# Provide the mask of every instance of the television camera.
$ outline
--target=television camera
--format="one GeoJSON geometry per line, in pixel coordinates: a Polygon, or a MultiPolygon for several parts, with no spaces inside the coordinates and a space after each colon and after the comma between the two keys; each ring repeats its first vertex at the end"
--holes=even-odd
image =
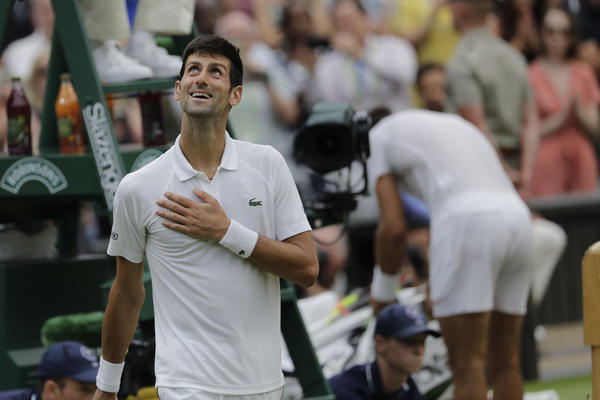
{"type": "Polygon", "coordinates": [[[370,155],[368,133],[371,127],[371,119],[366,111],[355,111],[348,103],[319,103],[314,106],[308,119],[296,134],[293,145],[294,157],[297,163],[309,167],[312,171],[309,190],[300,190],[305,210],[311,226],[315,228],[337,223],[347,223],[349,213],[357,207],[356,196],[368,194],[367,159],[370,155]],[[357,176],[356,168],[360,169],[357,176]]]}

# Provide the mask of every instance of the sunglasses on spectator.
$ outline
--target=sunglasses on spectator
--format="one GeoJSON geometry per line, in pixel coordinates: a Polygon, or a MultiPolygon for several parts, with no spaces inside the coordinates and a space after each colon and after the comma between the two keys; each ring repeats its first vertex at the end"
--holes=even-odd
{"type": "Polygon", "coordinates": [[[558,27],[544,26],[543,29],[544,32],[549,34],[552,35],[560,35],[567,36],[570,32],[570,28],[558,27]]]}

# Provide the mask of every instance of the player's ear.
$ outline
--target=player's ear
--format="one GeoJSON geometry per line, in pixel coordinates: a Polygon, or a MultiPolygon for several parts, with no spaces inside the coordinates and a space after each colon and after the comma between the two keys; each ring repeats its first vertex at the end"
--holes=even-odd
{"type": "Polygon", "coordinates": [[[241,85],[237,85],[239,86],[236,86],[230,90],[229,101],[230,106],[232,106],[232,107],[236,105],[241,101],[243,88],[241,85]]]}
{"type": "Polygon", "coordinates": [[[178,79],[175,83],[174,97],[176,101],[180,101],[180,85],[181,83],[178,79]]]}

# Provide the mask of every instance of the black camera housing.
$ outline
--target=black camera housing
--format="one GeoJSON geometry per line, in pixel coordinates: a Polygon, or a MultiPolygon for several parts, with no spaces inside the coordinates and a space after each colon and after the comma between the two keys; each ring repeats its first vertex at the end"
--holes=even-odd
{"type": "Polygon", "coordinates": [[[362,165],[362,189],[358,191],[353,191],[351,182],[347,182],[346,187],[339,190],[340,184],[334,185],[338,190],[332,192],[325,189],[333,185],[315,185],[316,194],[309,198],[303,197],[304,206],[310,222],[313,227],[319,227],[331,224],[345,222],[350,212],[357,207],[356,195],[367,194],[368,189],[366,160],[370,154],[368,133],[371,127],[371,119],[366,111],[356,111],[347,103],[319,103],[314,106],[311,114],[301,129],[297,132],[294,142],[294,159],[300,164],[308,166],[319,177],[315,181],[330,182],[336,171],[348,169],[357,161],[362,165]]]}
{"type": "Polygon", "coordinates": [[[355,112],[348,103],[319,103],[314,106],[311,114],[302,128],[297,132],[294,142],[294,157],[298,163],[306,165],[316,172],[321,174],[349,167],[354,160],[365,160],[369,155],[369,148],[368,133],[371,126],[371,120],[367,113],[363,111],[355,112]]]}

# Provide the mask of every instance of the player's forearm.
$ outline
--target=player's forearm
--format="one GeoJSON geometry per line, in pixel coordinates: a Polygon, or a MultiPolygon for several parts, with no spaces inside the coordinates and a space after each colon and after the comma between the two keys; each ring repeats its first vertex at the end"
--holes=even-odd
{"type": "Polygon", "coordinates": [[[318,261],[312,240],[309,232],[305,232],[287,239],[283,242],[278,241],[259,236],[257,243],[249,259],[253,264],[267,271],[286,279],[299,284],[305,287],[309,287],[313,285],[317,278],[319,269],[318,261]]]}
{"type": "Polygon", "coordinates": [[[102,339],[102,357],[106,360],[112,363],[119,363],[123,362],[129,345],[133,337],[138,321],[139,316],[145,295],[144,285],[140,285],[135,291],[127,290],[116,281],[110,291],[108,304],[106,310],[103,322],[102,339]]]}
{"type": "Polygon", "coordinates": [[[376,261],[379,266],[381,271],[389,275],[394,275],[398,273],[400,269],[402,261],[405,257],[406,251],[406,231],[398,227],[390,227],[383,223],[378,226],[376,233],[376,261]]]}

